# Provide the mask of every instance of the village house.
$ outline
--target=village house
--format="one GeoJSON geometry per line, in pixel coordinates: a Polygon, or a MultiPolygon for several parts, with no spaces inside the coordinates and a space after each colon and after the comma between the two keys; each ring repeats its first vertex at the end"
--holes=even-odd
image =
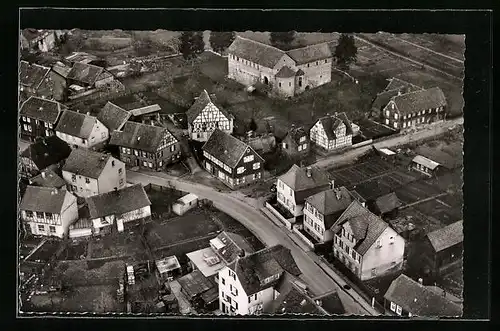
{"type": "Polygon", "coordinates": [[[228,134],[233,134],[234,116],[223,109],[220,105],[216,105],[212,99],[215,96],[210,97],[206,90],[203,90],[199,96],[188,110],[186,113],[188,122],[188,128],[190,139],[202,142],[206,142],[214,130],[218,129],[228,134]]]}
{"type": "Polygon", "coordinates": [[[449,300],[447,293],[443,290],[439,294],[436,289],[428,286],[424,286],[420,278],[418,283],[406,275],[402,274],[392,282],[384,296],[384,306],[387,312],[393,315],[408,317],[456,317],[462,316],[462,309],[460,305],[449,300]]]}
{"type": "Polygon", "coordinates": [[[90,115],[89,113],[84,114],[69,110],[64,110],[55,129],[57,136],[74,148],[82,147],[83,148],[96,149],[104,147],[105,143],[109,138],[109,131],[106,126],[95,117],[90,115]]]}
{"type": "Polygon", "coordinates": [[[394,191],[385,195],[379,197],[373,202],[372,206],[371,211],[384,219],[391,219],[397,217],[398,208],[402,206],[402,204],[394,191]]]}
{"type": "Polygon", "coordinates": [[[94,195],[101,194],[123,188],[126,184],[126,180],[125,167],[124,163],[116,159],[110,155],[97,152],[85,149],[79,148],[72,150],[63,167],[62,172],[63,178],[68,185],[69,190],[81,197],[88,197],[94,195]]]}
{"type": "Polygon", "coordinates": [[[168,165],[180,161],[182,154],[179,140],[169,131],[163,127],[144,124],[129,121],[125,123],[121,131],[115,131],[111,133],[110,145],[118,146],[120,159],[129,167],[137,167],[161,171],[168,165]]]}
{"type": "Polygon", "coordinates": [[[260,180],[262,178],[264,159],[245,143],[238,139],[216,128],[210,136],[208,140],[202,147],[204,159],[203,164],[204,168],[210,173],[232,189],[260,180]]]}
{"type": "Polygon", "coordinates": [[[56,136],[51,136],[39,139],[35,142],[29,145],[20,155],[20,176],[30,178],[38,174],[42,171],[48,168],[59,171],[59,168],[63,162],[71,153],[71,148],[63,141],[56,136]]]}
{"type": "Polygon", "coordinates": [[[303,127],[295,127],[293,124],[292,127],[286,134],[282,141],[281,146],[283,151],[292,158],[300,158],[304,157],[308,155],[310,151],[309,134],[303,127]]]}
{"type": "Polygon", "coordinates": [[[73,65],[67,76],[67,84],[70,89],[77,93],[84,91],[88,89],[101,88],[110,84],[114,81],[114,76],[104,68],[94,65],[77,62],[73,64],[73,65]]]}
{"type": "Polygon", "coordinates": [[[334,256],[356,275],[362,281],[381,276],[390,272],[395,272],[401,269],[403,264],[405,245],[405,240],[399,235],[384,221],[369,211],[358,201],[354,200],[334,224],[331,229],[334,234],[333,248],[334,256]]]}
{"type": "Polygon", "coordinates": [[[403,94],[399,92],[397,96],[392,97],[383,110],[384,124],[398,130],[403,129],[413,128],[423,124],[426,124],[444,119],[447,103],[446,98],[442,90],[438,87],[434,87],[426,90],[412,92],[403,94]]]}
{"type": "Polygon", "coordinates": [[[319,243],[323,243],[333,240],[333,233],[331,228],[341,215],[349,206],[353,200],[353,198],[348,190],[344,187],[339,187],[317,193],[306,198],[305,203],[303,229],[319,243]]]}
{"type": "Polygon", "coordinates": [[[333,56],[329,44],[323,43],[291,50],[286,52],[272,46],[242,37],[237,36],[227,50],[228,54],[228,77],[237,81],[247,86],[251,86],[260,83],[268,85],[280,96],[291,97],[304,91],[327,83],[331,81],[331,76],[333,56]]]}
{"type": "Polygon", "coordinates": [[[241,254],[230,264],[219,271],[219,307],[222,313],[232,315],[246,315],[259,314],[267,310],[269,305],[280,295],[276,288],[282,278],[287,273],[293,276],[298,277],[301,273],[292,256],[290,250],[280,245],[276,245],[248,255],[241,254]]]}
{"type": "Polygon", "coordinates": [[[21,31],[20,37],[21,49],[25,50],[47,52],[53,49],[56,45],[56,39],[62,35],[62,31],[48,30],[28,28],[21,31]]]}
{"type": "Polygon", "coordinates": [[[416,155],[412,160],[410,164],[409,168],[415,170],[428,176],[431,177],[437,173],[435,172],[439,169],[440,164],[432,160],[420,155],[416,155]]]}
{"type": "Polygon", "coordinates": [[[287,210],[292,217],[298,217],[304,214],[304,203],[307,197],[327,189],[332,185],[327,172],[323,171],[316,167],[300,167],[294,164],[287,172],[279,177],[276,182],[277,198],[278,204],[287,210]]]}
{"type": "Polygon", "coordinates": [[[71,54],[65,57],[64,62],[66,62],[69,66],[73,66],[76,63],[88,64],[97,66],[102,67],[106,67],[106,61],[92,54],[85,52],[72,52],[71,54]]]}
{"type": "Polygon", "coordinates": [[[274,135],[270,133],[255,136],[254,132],[250,131],[244,141],[246,143],[255,151],[261,155],[271,153],[275,150],[276,146],[276,139],[274,135]]]}
{"type": "Polygon", "coordinates": [[[431,232],[426,235],[421,249],[424,269],[427,269],[429,275],[433,277],[437,277],[457,266],[461,265],[463,253],[463,220],[455,222],[444,227],[431,232]]]}
{"type": "Polygon", "coordinates": [[[37,97],[32,96],[22,103],[19,111],[20,125],[20,131],[21,139],[32,141],[34,141],[36,137],[48,137],[55,134],[55,127],[60,115],[65,108],[66,107],[58,102],[37,97]]]}
{"type": "Polygon", "coordinates": [[[131,115],[130,112],[108,101],[98,114],[97,116],[97,120],[104,124],[110,133],[116,130],[121,130],[125,124],[129,119],[131,115]]]}
{"type": "Polygon", "coordinates": [[[136,108],[134,108],[129,110],[130,116],[130,121],[146,123],[151,122],[157,121],[155,122],[161,122],[161,114],[160,116],[161,107],[157,104],[150,105],[136,108]]]}
{"type": "Polygon", "coordinates": [[[95,234],[107,233],[114,230],[115,224],[117,232],[121,232],[132,224],[137,224],[137,222],[151,216],[151,203],[141,183],[104,193],[88,197],[86,200],[89,212],[89,218],[93,224],[95,234]]]}
{"type": "Polygon", "coordinates": [[[34,235],[64,237],[68,232],[69,225],[78,218],[78,210],[76,197],[66,190],[54,188],[35,186],[28,186],[19,206],[20,216],[24,223],[27,232],[34,235]]]}
{"type": "Polygon", "coordinates": [[[42,171],[39,175],[29,179],[29,185],[47,187],[60,189],[66,186],[66,183],[54,170],[48,169],[42,171]]]}
{"type": "Polygon", "coordinates": [[[338,114],[325,116],[319,119],[310,130],[310,141],[323,149],[327,151],[331,151],[342,148],[352,146],[352,138],[353,132],[351,123],[344,112],[338,114]]]}
{"type": "Polygon", "coordinates": [[[181,292],[197,310],[200,310],[210,312],[218,308],[218,290],[216,282],[204,276],[198,269],[177,279],[178,282],[181,288],[181,292]]]}
{"type": "Polygon", "coordinates": [[[382,115],[382,111],[387,105],[391,99],[399,94],[404,94],[423,90],[423,88],[410,83],[406,81],[402,80],[398,78],[393,77],[387,80],[390,82],[382,92],[378,93],[372,104],[372,111],[377,114],[382,115]]]}
{"type": "Polygon", "coordinates": [[[51,68],[42,66],[35,63],[30,64],[26,61],[20,61],[19,70],[19,87],[21,94],[27,98],[31,96],[36,96],[47,99],[53,99],[54,95],[53,91],[54,89],[51,72],[51,68]]]}

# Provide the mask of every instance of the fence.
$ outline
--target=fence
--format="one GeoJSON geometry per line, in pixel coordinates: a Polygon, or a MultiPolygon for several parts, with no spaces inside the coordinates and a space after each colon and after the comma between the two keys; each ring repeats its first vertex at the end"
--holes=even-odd
{"type": "Polygon", "coordinates": [[[299,227],[293,227],[293,232],[297,234],[301,240],[305,242],[310,248],[314,250],[315,248],[315,244],[304,235],[301,231],[299,227]]]}
{"type": "Polygon", "coordinates": [[[288,230],[292,231],[292,229],[293,225],[291,221],[293,219],[287,219],[277,210],[268,202],[267,201],[265,205],[267,209],[271,211],[273,215],[277,217],[287,228],[288,230]]]}
{"type": "Polygon", "coordinates": [[[359,143],[355,144],[352,145],[352,148],[358,148],[364,146],[369,145],[373,143],[373,140],[371,139],[367,140],[366,140],[359,143]]]}

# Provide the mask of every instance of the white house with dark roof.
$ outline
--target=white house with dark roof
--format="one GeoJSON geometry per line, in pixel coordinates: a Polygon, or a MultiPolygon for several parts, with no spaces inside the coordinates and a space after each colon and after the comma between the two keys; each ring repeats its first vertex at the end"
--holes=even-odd
{"type": "Polygon", "coordinates": [[[110,133],[116,130],[121,130],[132,114],[128,111],[108,101],[98,114],[97,119],[106,126],[110,133]]]}
{"type": "Polygon", "coordinates": [[[63,110],[65,109],[65,106],[56,101],[41,98],[32,96],[22,103],[19,110],[20,130],[21,138],[27,140],[34,141],[36,137],[48,137],[55,134],[54,130],[63,110]]]}
{"type": "Polygon", "coordinates": [[[40,174],[34,177],[29,179],[29,184],[34,186],[38,186],[56,188],[60,189],[66,186],[66,182],[53,170],[52,169],[48,169],[46,170],[42,170],[40,174]]]}
{"type": "Polygon", "coordinates": [[[315,44],[285,52],[275,47],[249,39],[237,36],[228,49],[228,77],[248,86],[261,83],[271,86],[274,91],[283,96],[291,97],[308,89],[322,85],[331,81],[331,75],[333,54],[328,43],[315,44]]]}
{"type": "Polygon", "coordinates": [[[126,183],[126,176],[124,163],[110,155],[80,148],[73,150],[67,159],[62,169],[63,178],[68,185],[69,190],[81,197],[87,197],[108,192],[125,187],[126,183]]]}
{"type": "Polygon", "coordinates": [[[281,147],[282,151],[283,151],[293,158],[298,157],[303,157],[308,155],[310,150],[310,144],[309,133],[302,127],[296,127],[292,125],[291,129],[287,132],[285,136],[282,140],[281,147]]]}
{"type": "Polygon", "coordinates": [[[103,228],[109,228],[116,225],[117,232],[123,232],[126,225],[128,223],[144,219],[151,216],[151,211],[150,207],[151,203],[141,183],[134,185],[89,197],[86,200],[89,212],[89,218],[93,224],[95,234],[99,234],[103,228]]]}
{"type": "Polygon", "coordinates": [[[30,178],[40,173],[41,171],[50,169],[58,171],[63,162],[71,154],[71,149],[66,142],[63,141],[56,136],[50,136],[38,140],[27,147],[20,155],[20,167],[19,172],[21,176],[30,178]]]}
{"type": "Polygon", "coordinates": [[[387,79],[389,83],[386,87],[382,92],[378,93],[372,104],[372,111],[379,113],[383,110],[393,97],[403,94],[418,91],[422,91],[423,88],[410,83],[401,79],[394,77],[387,79]]]}
{"type": "Polygon", "coordinates": [[[420,172],[428,176],[433,176],[437,170],[440,165],[439,163],[420,155],[416,155],[412,160],[410,164],[410,168],[420,172]]]}
{"type": "Polygon", "coordinates": [[[266,311],[267,307],[280,295],[276,290],[281,280],[287,273],[297,278],[301,273],[292,256],[290,250],[280,245],[275,245],[247,255],[240,254],[232,263],[220,270],[218,275],[219,295],[219,307],[223,314],[232,315],[247,315],[258,314],[266,311]]]}
{"type": "Polygon", "coordinates": [[[405,246],[405,240],[385,222],[377,216],[369,211],[358,201],[354,200],[342,214],[331,228],[331,230],[334,234],[333,247],[334,256],[356,275],[362,281],[381,276],[389,272],[396,272],[402,268],[405,246]]]}
{"type": "Polygon", "coordinates": [[[353,132],[352,125],[346,114],[342,112],[334,115],[328,115],[321,118],[316,122],[310,130],[310,141],[323,149],[327,151],[331,151],[342,148],[352,146],[352,140],[353,132]]]}
{"type": "Polygon", "coordinates": [[[76,92],[80,89],[71,87],[75,85],[81,89],[98,88],[108,85],[114,81],[114,76],[108,71],[102,67],[85,63],[77,62],[73,64],[73,65],[67,76],[68,85],[70,89],[75,89],[76,92]]]}
{"type": "Polygon", "coordinates": [[[442,90],[438,87],[434,87],[426,90],[418,90],[406,93],[399,91],[397,95],[392,97],[388,104],[383,109],[384,124],[398,130],[412,128],[425,124],[437,121],[444,119],[447,105],[447,100],[442,90]]]}
{"type": "Polygon", "coordinates": [[[327,189],[331,186],[331,182],[328,173],[316,167],[300,167],[294,164],[287,172],[279,177],[276,182],[277,200],[278,204],[290,212],[293,217],[298,217],[304,214],[304,203],[307,197],[327,189]]]}
{"type": "Polygon", "coordinates": [[[462,313],[462,306],[449,299],[447,294],[443,289],[439,294],[435,287],[427,286],[415,281],[406,275],[402,274],[393,281],[384,295],[384,307],[389,314],[394,315],[408,317],[461,317],[462,313]]]}
{"type": "Polygon", "coordinates": [[[62,238],[68,233],[69,226],[78,218],[77,198],[65,189],[60,189],[48,187],[34,186],[28,186],[19,206],[19,210],[20,216],[25,225],[26,231],[31,234],[45,236],[54,236],[62,238]]]}
{"type": "Polygon", "coordinates": [[[78,148],[78,147],[94,149],[103,146],[109,138],[109,130],[102,122],[95,117],[88,114],[84,114],[69,110],[65,110],[61,116],[59,121],[55,129],[57,137],[69,144],[70,146],[78,148]]]}
{"type": "Polygon", "coordinates": [[[263,179],[262,178],[264,159],[248,145],[242,141],[216,128],[210,136],[208,140],[202,147],[204,159],[202,164],[206,170],[232,189],[263,179]]]}
{"type": "Polygon", "coordinates": [[[190,139],[203,142],[207,141],[211,134],[216,128],[228,134],[232,134],[234,126],[234,116],[223,109],[220,105],[216,105],[206,90],[203,90],[199,96],[188,110],[186,113],[188,121],[188,128],[190,139]]]}

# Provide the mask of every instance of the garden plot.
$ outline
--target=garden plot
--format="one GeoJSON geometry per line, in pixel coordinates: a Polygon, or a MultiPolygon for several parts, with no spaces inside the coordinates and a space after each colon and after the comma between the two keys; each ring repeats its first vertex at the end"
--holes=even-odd
{"type": "Polygon", "coordinates": [[[100,258],[113,257],[124,258],[131,257],[139,260],[148,258],[146,247],[143,244],[140,237],[140,227],[134,232],[115,233],[91,239],[88,250],[91,259],[100,258]]]}

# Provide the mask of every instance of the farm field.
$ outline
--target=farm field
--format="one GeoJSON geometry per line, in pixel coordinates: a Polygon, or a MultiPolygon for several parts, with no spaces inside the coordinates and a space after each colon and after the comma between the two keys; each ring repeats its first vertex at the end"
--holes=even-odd
{"type": "Polygon", "coordinates": [[[405,33],[395,35],[395,37],[416,45],[427,48],[431,50],[445,55],[456,59],[461,61],[465,60],[464,54],[465,44],[465,36],[463,35],[430,34],[409,34],[405,33]]]}

